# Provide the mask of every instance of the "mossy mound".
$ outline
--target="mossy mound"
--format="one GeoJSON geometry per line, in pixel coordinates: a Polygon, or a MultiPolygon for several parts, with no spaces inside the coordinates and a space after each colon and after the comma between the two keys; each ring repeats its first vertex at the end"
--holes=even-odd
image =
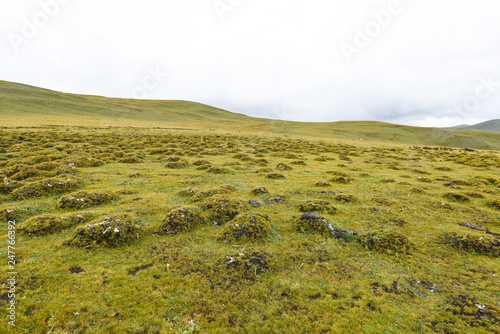
{"type": "Polygon", "coordinates": [[[496,199],[492,199],[494,200],[488,200],[486,203],[487,206],[492,208],[495,209],[500,210],[500,200],[496,199]]]}
{"type": "Polygon", "coordinates": [[[278,163],[276,167],[276,169],[283,171],[287,170],[291,170],[294,169],[290,166],[284,163],[278,163]]]}
{"type": "Polygon", "coordinates": [[[298,210],[301,212],[319,212],[323,213],[334,214],[338,211],[330,202],[326,201],[308,201],[298,205],[298,210]]]}
{"type": "Polygon", "coordinates": [[[165,161],[170,162],[176,162],[181,160],[181,157],[175,156],[169,156],[171,157],[167,157],[165,160],[165,161]]]}
{"type": "Polygon", "coordinates": [[[198,160],[192,163],[193,165],[198,166],[210,164],[211,163],[207,160],[201,159],[203,160],[198,160]]]}
{"type": "Polygon", "coordinates": [[[296,161],[291,161],[290,164],[296,165],[300,165],[304,166],[306,165],[305,161],[301,160],[294,160],[296,161]]]}
{"type": "Polygon", "coordinates": [[[455,233],[448,233],[441,237],[441,243],[447,244],[456,249],[460,249],[469,252],[475,252],[475,253],[487,255],[495,257],[500,257],[500,238],[492,236],[487,234],[479,235],[459,235],[455,233]]]}
{"type": "Polygon", "coordinates": [[[340,194],[335,197],[335,199],[338,201],[342,203],[355,203],[359,202],[359,199],[352,195],[342,194],[340,194]]]}
{"type": "Polygon", "coordinates": [[[224,229],[219,239],[224,241],[230,242],[237,241],[241,242],[248,241],[256,241],[264,239],[271,231],[271,220],[269,216],[260,214],[250,213],[246,213],[238,216],[229,223],[225,225],[224,229]]]}
{"type": "Polygon", "coordinates": [[[9,221],[15,221],[15,218],[17,213],[17,209],[13,208],[6,208],[0,210],[0,221],[8,222],[9,221]]]}
{"type": "Polygon", "coordinates": [[[184,232],[193,230],[197,226],[203,221],[197,208],[184,207],[180,207],[170,211],[167,215],[162,224],[158,229],[158,233],[162,235],[167,234],[175,234],[179,232],[184,232]]]}
{"type": "Polygon", "coordinates": [[[283,174],[277,173],[271,173],[267,175],[266,178],[271,179],[286,179],[286,178],[283,174]]]}
{"type": "Polygon", "coordinates": [[[87,156],[89,157],[84,157],[77,159],[68,162],[68,165],[78,167],[98,167],[103,165],[106,164],[102,161],[93,157],[87,156]]]}
{"type": "Polygon", "coordinates": [[[28,183],[14,190],[10,194],[12,198],[19,199],[24,199],[45,196],[52,194],[56,194],[70,191],[75,189],[79,187],[84,182],[81,178],[76,175],[66,175],[57,177],[40,180],[28,183]]]}
{"type": "Polygon", "coordinates": [[[385,253],[389,254],[393,254],[404,255],[409,254],[412,248],[409,241],[407,237],[397,232],[384,230],[380,230],[373,233],[360,234],[358,237],[358,241],[363,245],[363,247],[369,250],[374,250],[385,253]]]}
{"type": "Polygon", "coordinates": [[[94,245],[100,245],[108,247],[116,247],[122,245],[128,244],[139,238],[139,227],[136,225],[133,217],[127,214],[114,214],[116,215],[102,216],[83,226],[77,228],[75,235],[72,240],[65,243],[65,245],[87,248],[91,247],[94,245]]]}
{"type": "Polygon", "coordinates": [[[309,233],[311,232],[318,233],[326,237],[331,236],[331,233],[328,227],[329,222],[317,213],[313,212],[306,212],[296,219],[293,222],[297,231],[304,233],[309,233]]]}
{"type": "Polygon", "coordinates": [[[201,191],[195,194],[191,199],[192,202],[199,202],[215,195],[229,194],[233,191],[231,188],[224,186],[223,187],[212,189],[201,191]]]}
{"type": "Polygon", "coordinates": [[[470,326],[479,327],[479,326],[488,327],[492,330],[491,325],[495,325],[500,323],[500,310],[490,305],[484,305],[477,299],[471,296],[463,295],[459,295],[451,298],[448,302],[449,305],[446,309],[453,314],[469,324],[470,326]]]}
{"type": "Polygon", "coordinates": [[[464,194],[458,193],[448,192],[450,193],[446,193],[443,197],[450,200],[464,203],[465,202],[469,202],[470,200],[470,198],[464,194]]]}
{"type": "Polygon", "coordinates": [[[208,173],[221,174],[228,174],[229,172],[229,170],[225,168],[213,166],[213,167],[208,168],[207,171],[208,173]]]}
{"type": "Polygon", "coordinates": [[[319,187],[326,187],[330,186],[330,183],[322,181],[319,181],[315,183],[314,186],[319,187]]]}
{"type": "Polygon", "coordinates": [[[172,169],[180,169],[187,168],[188,166],[188,161],[184,160],[178,160],[180,161],[172,162],[167,162],[166,167],[172,169]]]}
{"type": "Polygon", "coordinates": [[[50,214],[45,215],[41,215],[33,217],[24,222],[18,226],[18,229],[21,233],[35,235],[44,235],[53,233],[62,230],[71,226],[72,224],[71,222],[60,217],[50,214]]]}
{"type": "Polygon", "coordinates": [[[227,196],[228,195],[214,195],[214,196],[207,198],[200,203],[201,208],[206,211],[205,216],[206,214],[207,219],[220,225],[235,218],[239,214],[243,212],[247,211],[247,207],[244,201],[240,199],[227,196]]]}
{"type": "Polygon", "coordinates": [[[268,256],[265,252],[251,249],[248,249],[243,252],[235,254],[230,256],[226,256],[225,261],[225,265],[229,272],[230,276],[236,277],[252,281],[256,279],[257,275],[263,274],[269,267],[269,263],[268,256]]]}
{"type": "Polygon", "coordinates": [[[197,190],[195,189],[190,187],[179,191],[177,194],[182,197],[191,197],[197,193],[197,190]]]}
{"type": "Polygon", "coordinates": [[[118,197],[115,193],[109,192],[100,193],[98,192],[93,192],[81,191],[59,198],[57,202],[57,208],[62,209],[79,209],[106,204],[110,202],[118,197]]]}
{"type": "Polygon", "coordinates": [[[139,163],[143,162],[144,158],[145,157],[141,154],[133,153],[126,153],[119,161],[119,162],[126,163],[139,163]]]}
{"type": "Polygon", "coordinates": [[[49,174],[45,171],[40,170],[35,167],[31,166],[27,166],[25,167],[24,167],[19,171],[10,177],[10,178],[14,180],[19,181],[25,180],[34,177],[42,176],[46,176],[49,174]]]}
{"type": "Polygon", "coordinates": [[[252,194],[255,195],[262,195],[269,194],[269,191],[264,187],[258,187],[260,188],[256,188],[251,191],[252,194]]]}
{"type": "Polygon", "coordinates": [[[341,184],[348,184],[352,182],[353,180],[353,179],[348,177],[342,176],[335,176],[329,180],[329,182],[341,184]]]}

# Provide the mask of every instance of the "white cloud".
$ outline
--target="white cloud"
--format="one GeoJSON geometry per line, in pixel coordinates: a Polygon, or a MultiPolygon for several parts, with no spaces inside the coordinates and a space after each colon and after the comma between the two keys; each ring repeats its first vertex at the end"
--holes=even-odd
{"type": "Polygon", "coordinates": [[[380,29],[348,64],[340,47],[342,43],[353,43],[357,33],[376,21],[373,13],[387,10],[393,0],[376,0],[333,1],[327,0],[223,1],[233,7],[224,13],[223,21],[213,6],[214,0],[122,1],[70,0],[12,1],[0,0],[2,11],[0,78],[68,92],[121,97],[141,85],[149,68],[158,68],[169,74],[160,84],[147,91],[147,97],[157,99],[186,99],[256,116],[308,121],[373,120],[419,125],[450,125],[498,118],[500,89],[472,109],[461,111],[455,107],[474,94],[481,77],[492,76],[500,81],[500,46],[497,42],[500,23],[497,19],[500,3],[493,0],[478,0],[473,3],[465,0],[399,0],[401,11],[391,16],[389,25],[380,29]],[[34,24],[37,32],[21,45],[17,54],[8,39],[13,34],[23,37],[29,24],[34,24]],[[46,23],[37,20],[56,3],[60,4],[46,23]]]}

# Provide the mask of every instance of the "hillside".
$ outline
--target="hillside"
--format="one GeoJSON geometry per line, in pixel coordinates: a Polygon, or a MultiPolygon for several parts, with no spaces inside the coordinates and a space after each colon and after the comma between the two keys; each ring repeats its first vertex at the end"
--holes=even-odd
{"type": "Polygon", "coordinates": [[[322,123],[279,121],[246,116],[195,102],[121,99],[99,97],[63,93],[10,82],[0,81],[0,116],[2,120],[2,126],[16,126],[20,123],[27,126],[84,124],[93,126],[150,127],[197,129],[213,129],[230,132],[238,131],[262,134],[269,133],[345,139],[421,145],[429,145],[500,150],[500,134],[474,130],[458,131],[397,125],[379,122],[338,122],[322,123]]]}
{"type": "Polygon", "coordinates": [[[500,119],[494,119],[496,120],[491,120],[473,125],[462,125],[449,129],[468,130],[482,130],[489,131],[500,132],[500,119]]]}

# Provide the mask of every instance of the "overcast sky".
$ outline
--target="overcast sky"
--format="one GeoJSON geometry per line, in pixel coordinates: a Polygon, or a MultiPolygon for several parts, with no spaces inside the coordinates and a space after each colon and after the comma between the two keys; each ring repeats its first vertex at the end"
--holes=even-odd
{"type": "Polygon", "coordinates": [[[0,80],[14,81],[65,92],[116,97],[190,100],[253,116],[305,121],[374,120],[420,126],[448,126],[466,123],[471,124],[500,117],[500,0],[186,0],[22,0],[0,0],[0,80]]]}

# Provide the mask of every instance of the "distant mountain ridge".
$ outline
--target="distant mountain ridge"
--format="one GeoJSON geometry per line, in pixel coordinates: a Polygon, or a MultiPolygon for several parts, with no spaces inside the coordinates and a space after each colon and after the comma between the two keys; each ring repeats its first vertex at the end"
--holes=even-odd
{"type": "Polygon", "coordinates": [[[451,127],[442,128],[442,129],[453,130],[482,130],[489,131],[500,132],[500,119],[494,119],[492,120],[491,120],[480,123],[473,125],[464,124],[451,127]]]}
{"type": "Polygon", "coordinates": [[[112,98],[64,93],[0,80],[0,127],[35,126],[71,126],[172,128],[202,131],[218,130],[235,133],[239,132],[260,135],[268,135],[272,134],[383,142],[410,145],[421,145],[479,149],[500,150],[499,119],[464,128],[445,129],[409,126],[373,121],[309,122],[286,121],[252,117],[195,102],[171,100],[143,100],[112,98]]]}

